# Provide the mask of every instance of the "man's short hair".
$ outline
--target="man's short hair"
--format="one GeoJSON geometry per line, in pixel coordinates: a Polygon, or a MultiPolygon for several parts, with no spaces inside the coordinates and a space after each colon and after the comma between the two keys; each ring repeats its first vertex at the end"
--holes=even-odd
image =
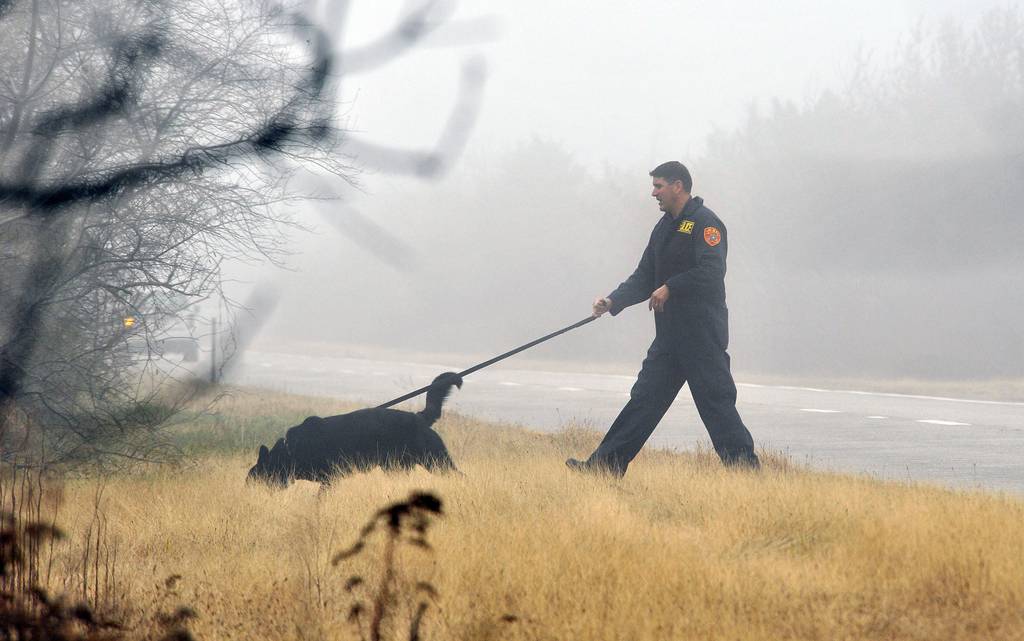
{"type": "Polygon", "coordinates": [[[654,169],[649,174],[650,176],[663,179],[670,183],[677,180],[681,181],[686,192],[690,194],[692,187],[692,178],[687,168],[681,163],[677,161],[670,161],[661,164],[654,169]]]}

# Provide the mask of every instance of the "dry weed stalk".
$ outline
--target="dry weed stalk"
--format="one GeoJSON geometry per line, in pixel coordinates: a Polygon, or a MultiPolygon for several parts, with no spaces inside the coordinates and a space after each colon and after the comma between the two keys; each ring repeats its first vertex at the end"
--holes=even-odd
{"type": "Polygon", "coordinates": [[[39,583],[42,549],[47,548],[50,561],[46,565],[48,575],[52,560],[53,542],[66,536],[55,524],[42,521],[42,473],[31,476],[12,465],[9,474],[4,474],[0,486],[4,509],[0,514],[0,641],[30,639],[45,641],[100,641],[122,639],[121,626],[115,622],[103,621],[86,602],[70,606],[63,596],[52,597],[39,583]]]}
{"type": "MultiPolygon", "coordinates": [[[[332,560],[332,565],[337,565],[343,561],[357,555],[365,549],[369,537],[382,526],[386,526],[384,546],[382,575],[372,598],[369,628],[370,641],[380,641],[382,625],[398,602],[397,575],[395,557],[397,546],[402,542],[427,551],[432,550],[426,536],[433,517],[443,515],[441,499],[432,494],[413,492],[408,500],[395,503],[379,510],[363,528],[356,542],[349,548],[335,555],[332,560]]],[[[422,622],[429,605],[427,598],[437,599],[437,590],[430,582],[420,581],[415,584],[414,593],[418,601],[415,612],[411,617],[408,635],[409,641],[419,641],[422,622]]],[[[363,618],[366,611],[365,603],[357,598],[350,608],[349,621],[357,625],[362,641],[366,639],[363,627],[363,618]]],[[[366,584],[362,576],[355,575],[346,580],[345,589],[351,594],[355,594],[356,589],[366,584]]]]}
{"type": "Polygon", "coordinates": [[[80,597],[87,602],[91,601],[95,608],[109,610],[120,605],[118,590],[117,541],[111,538],[108,528],[108,519],[103,507],[103,496],[106,485],[102,482],[96,488],[93,498],[93,512],[92,517],[83,535],[80,569],[80,597]]]}
{"type": "MultiPolygon", "coordinates": [[[[102,509],[103,484],[99,486],[94,495],[92,518],[83,536],[79,560],[71,569],[71,574],[62,578],[64,587],[72,582],[79,600],[72,606],[65,595],[52,595],[44,586],[49,584],[53,571],[55,542],[70,538],[55,524],[63,494],[61,483],[48,482],[42,468],[29,468],[12,464],[0,472],[0,641],[121,641],[133,637],[116,618],[109,616],[120,603],[117,592],[118,584],[117,548],[109,540],[105,514],[102,509]]],[[[171,615],[159,613],[153,617],[155,636],[138,631],[143,636],[161,641],[193,641],[187,623],[197,615],[191,608],[180,607],[171,615]]],[[[167,594],[172,591],[176,576],[168,579],[165,585],[167,594]]]]}
{"type": "Polygon", "coordinates": [[[63,536],[55,525],[62,497],[62,487],[46,482],[46,474],[42,468],[30,468],[12,462],[0,474],[0,510],[4,515],[3,528],[7,534],[3,543],[5,558],[8,552],[17,553],[17,562],[6,566],[0,582],[0,588],[7,592],[29,593],[35,585],[47,585],[52,574],[54,555],[54,542],[63,536]],[[8,545],[17,545],[17,550],[8,550],[8,545]],[[52,512],[48,518],[44,518],[44,512],[52,512]]]}

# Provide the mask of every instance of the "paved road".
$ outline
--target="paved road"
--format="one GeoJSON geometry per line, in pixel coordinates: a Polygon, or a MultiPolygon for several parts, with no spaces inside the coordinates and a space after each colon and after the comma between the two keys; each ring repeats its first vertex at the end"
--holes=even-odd
{"type": "MultiPolygon", "coordinates": [[[[956,487],[1004,490],[1024,495],[1024,403],[1016,403],[746,384],[739,383],[738,407],[758,446],[784,452],[795,460],[818,468],[863,473],[891,479],[933,481],[956,487]]],[[[470,375],[461,391],[454,392],[449,407],[466,415],[515,423],[541,430],[555,430],[575,420],[605,431],[627,399],[633,376],[521,370],[503,363],[470,375]]],[[[448,370],[458,371],[465,364],[400,362],[248,351],[229,376],[228,382],[296,393],[331,396],[375,406],[429,383],[436,374],[448,370]]],[[[659,447],[686,449],[711,444],[685,389],[648,444],[659,447]]]]}

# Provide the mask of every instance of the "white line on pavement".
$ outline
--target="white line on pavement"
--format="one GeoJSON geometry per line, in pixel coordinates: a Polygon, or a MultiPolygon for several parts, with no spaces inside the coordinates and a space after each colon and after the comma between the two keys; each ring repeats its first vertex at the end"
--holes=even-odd
{"type": "Polygon", "coordinates": [[[920,395],[864,391],[854,390],[835,390],[807,387],[762,385],[743,383],[737,383],[737,387],[748,387],[825,393],[829,393],[898,398],[904,398],[964,403],[1009,406],[1019,406],[1024,407],[1024,402],[998,401],[920,395]]]}
{"type": "Polygon", "coordinates": [[[950,426],[970,426],[970,424],[961,422],[941,420],[935,419],[923,419],[915,421],[920,423],[950,426]]]}
{"type": "Polygon", "coordinates": [[[839,410],[827,409],[801,408],[800,411],[815,413],[841,413],[839,410]]]}
{"type": "Polygon", "coordinates": [[[867,416],[866,419],[884,420],[889,418],[886,416],[875,415],[871,416],[867,416]]]}

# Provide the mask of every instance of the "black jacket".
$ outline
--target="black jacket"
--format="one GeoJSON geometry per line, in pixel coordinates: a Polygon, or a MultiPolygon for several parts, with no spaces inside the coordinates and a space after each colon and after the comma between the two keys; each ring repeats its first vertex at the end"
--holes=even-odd
{"type": "Polygon", "coordinates": [[[687,354],[701,353],[711,349],[727,349],[728,327],[724,279],[726,271],[727,239],[726,228],[716,214],[704,205],[701,197],[691,197],[677,219],[666,213],[656,224],[636,270],[608,296],[612,302],[610,313],[614,316],[626,307],[647,300],[655,290],[664,285],[668,286],[670,294],[663,313],[655,313],[657,345],[687,354]]]}

